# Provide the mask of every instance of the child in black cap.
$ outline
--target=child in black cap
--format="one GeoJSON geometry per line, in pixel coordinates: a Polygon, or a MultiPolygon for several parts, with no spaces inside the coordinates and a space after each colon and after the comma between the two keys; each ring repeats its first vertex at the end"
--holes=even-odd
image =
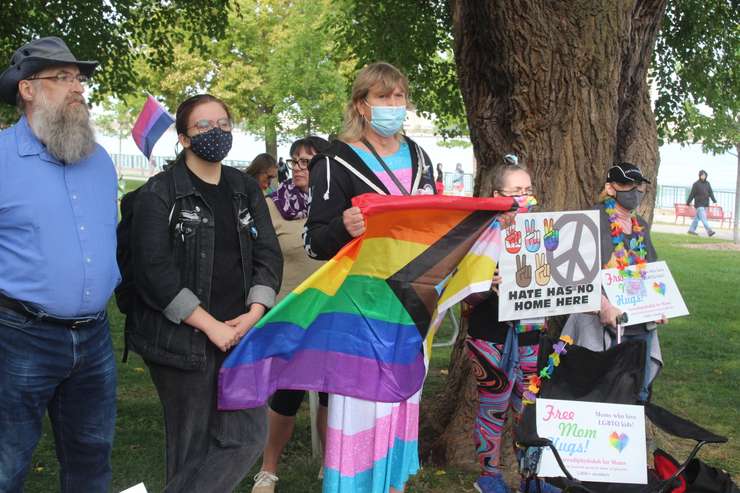
{"type": "MultiPolygon", "coordinates": [[[[639,167],[626,161],[613,164],[608,170],[604,190],[600,196],[601,202],[598,206],[600,213],[601,249],[602,269],[616,268],[627,273],[634,272],[637,277],[643,265],[658,259],[650,237],[648,224],[636,211],[647,191],[647,187],[651,182],[644,177],[639,167]],[[624,270],[629,266],[636,266],[629,270],[624,270]]],[[[645,339],[647,343],[647,367],[643,384],[639,397],[641,401],[647,401],[649,396],[649,387],[662,365],[662,361],[656,328],[657,324],[666,323],[665,317],[655,322],[631,325],[624,328],[623,339],[645,339]]],[[[622,311],[610,303],[606,296],[602,294],[600,317],[602,325],[613,328],[617,327],[617,318],[621,315],[622,311]]],[[[612,343],[617,343],[614,337],[612,343]]]]}

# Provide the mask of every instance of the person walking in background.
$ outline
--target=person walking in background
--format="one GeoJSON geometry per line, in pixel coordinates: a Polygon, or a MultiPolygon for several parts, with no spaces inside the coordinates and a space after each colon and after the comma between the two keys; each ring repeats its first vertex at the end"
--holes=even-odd
{"type": "Polygon", "coordinates": [[[282,184],[284,182],[289,179],[289,171],[288,166],[281,156],[277,162],[278,170],[278,183],[282,184]]]}
{"type": "Polygon", "coordinates": [[[183,150],[172,164],[141,187],[134,204],[132,236],[136,297],[132,312],[133,324],[127,319],[127,336],[132,348],[145,359],[163,408],[166,444],[166,493],[191,492],[231,492],[246,475],[263,450],[266,433],[265,407],[235,411],[218,411],[216,403],[218,372],[228,353],[274,303],[282,278],[282,257],[262,191],[251,177],[221,163],[231,149],[233,126],[229,110],[221,100],[205,93],[186,99],[177,109],[175,127],[183,150]]]}
{"type": "Polygon", "coordinates": [[[111,459],[116,413],[116,370],[106,305],[121,277],[116,260],[117,177],[112,159],[96,141],[83,91],[98,62],[77,60],[61,38],[49,37],[33,40],[13,53],[9,66],[0,76],[0,100],[18,107],[22,115],[16,124],[0,133],[0,492],[20,493],[41,434],[44,415],[49,412],[60,469],[60,492],[109,492],[111,480],[111,459]]]}
{"type": "Polygon", "coordinates": [[[463,195],[464,189],[464,172],[461,163],[457,163],[456,168],[454,172],[452,184],[452,188],[456,195],[463,195]]]}
{"type": "Polygon", "coordinates": [[[260,188],[265,194],[269,194],[273,193],[272,185],[278,174],[278,167],[276,159],[271,155],[267,153],[261,153],[256,156],[247,168],[245,172],[256,180],[260,188]]]}
{"type": "Polygon", "coordinates": [[[440,161],[436,166],[437,173],[436,178],[435,185],[436,193],[441,195],[444,191],[444,173],[442,168],[442,164],[440,161]]]}
{"type": "Polygon", "coordinates": [[[688,234],[693,235],[699,235],[696,231],[699,221],[701,221],[710,237],[716,234],[711,228],[707,219],[707,210],[710,198],[716,204],[717,202],[712,189],[711,185],[707,180],[707,172],[702,169],[699,173],[699,179],[693,184],[688,198],[686,204],[690,205],[693,200],[696,214],[688,230],[688,234]]]}
{"type": "MultiPolygon", "coordinates": [[[[290,152],[291,158],[287,163],[292,171],[292,178],[282,182],[276,191],[269,196],[267,204],[284,259],[283,283],[277,298],[278,302],[293,290],[323,264],[307,256],[304,248],[303,237],[304,226],[310,201],[309,192],[309,174],[308,167],[313,156],[327,147],[329,143],[320,137],[312,136],[293,142],[290,152]]],[[[254,478],[252,493],[274,493],[278,479],[277,472],[280,458],[293,433],[297,413],[304,399],[305,390],[284,390],[280,389],[271,398],[268,411],[268,439],[264,450],[262,465],[259,472],[254,478]]],[[[326,439],[328,394],[320,392],[317,419],[317,426],[322,446],[326,439]]]]}

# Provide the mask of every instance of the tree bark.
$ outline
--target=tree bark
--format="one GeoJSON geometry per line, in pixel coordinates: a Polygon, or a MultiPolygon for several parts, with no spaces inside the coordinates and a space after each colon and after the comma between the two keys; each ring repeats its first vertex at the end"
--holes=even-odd
{"type": "Polygon", "coordinates": [[[736,143],[735,148],[737,163],[736,191],[735,194],[735,205],[733,223],[733,237],[734,243],[740,245],[740,231],[739,226],[740,206],[740,143],[736,143]]]}
{"type": "MultiPolygon", "coordinates": [[[[493,179],[506,154],[514,152],[531,173],[540,203],[545,210],[586,209],[595,204],[603,187],[607,169],[614,161],[628,161],[640,166],[653,185],[640,210],[648,220],[652,220],[658,162],[657,130],[650,102],[647,74],[657,34],[665,9],[666,0],[492,0],[484,3],[476,0],[451,0],[456,66],[478,169],[475,184],[475,196],[492,196],[493,179]]],[[[432,401],[430,412],[422,418],[422,431],[432,433],[421,443],[423,454],[437,462],[466,466],[474,456],[471,420],[477,406],[460,339],[451,359],[447,386],[432,401]]]]}
{"type": "Polygon", "coordinates": [[[270,122],[265,124],[265,152],[270,155],[277,159],[277,130],[274,125],[270,122]]]}

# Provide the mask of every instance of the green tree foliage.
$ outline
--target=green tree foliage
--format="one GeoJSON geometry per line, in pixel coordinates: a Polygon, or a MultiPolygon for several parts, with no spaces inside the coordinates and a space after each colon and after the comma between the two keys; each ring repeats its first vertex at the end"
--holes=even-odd
{"type": "Polygon", "coordinates": [[[130,135],[137,117],[146,100],[146,96],[143,94],[118,98],[110,97],[101,103],[102,110],[95,118],[96,127],[101,130],[104,134],[116,137],[119,143],[118,152],[120,155],[121,151],[122,141],[130,135]]]}
{"type": "Polygon", "coordinates": [[[669,2],[660,37],[657,44],[654,68],[654,76],[658,91],[656,106],[656,116],[660,134],[663,139],[681,142],[701,142],[705,150],[718,153],[734,148],[740,143],[740,28],[737,2],[732,0],[675,0],[669,2]]]}
{"type": "MultiPolygon", "coordinates": [[[[662,138],[681,142],[702,141],[708,150],[726,150],[738,143],[738,99],[740,95],[738,72],[740,53],[737,1],[732,0],[675,0],[669,2],[657,48],[653,72],[659,93],[655,109],[662,138]],[[701,104],[712,109],[711,118],[697,110],[701,104]]],[[[402,0],[365,2],[360,0],[342,0],[344,15],[339,19],[343,45],[356,57],[358,67],[375,60],[385,60],[403,69],[411,81],[413,99],[421,113],[435,115],[440,134],[447,136],[467,133],[464,105],[457,85],[457,77],[452,50],[452,27],[448,2],[444,0],[402,0]]],[[[497,47],[491,46],[491,53],[497,53],[497,47]]],[[[482,60],[480,70],[485,72],[485,64],[482,60]]]]}
{"type": "MultiPolygon", "coordinates": [[[[267,152],[275,154],[279,138],[302,135],[312,132],[329,133],[336,131],[341,123],[342,108],[346,98],[347,75],[351,67],[334,59],[335,44],[327,18],[331,9],[330,0],[237,0],[237,9],[230,14],[228,31],[220,39],[201,39],[197,44],[202,47],[202,53],[190,53],[187,42],[174,47],[173,66],[154,68],[138,63],[142,74],[142,87],[162,98],[173,112],[181,100],[196,93],[209,92],[223,99],[229,106],[238,125],[246,131],[265,139],[267,152]]],[[[182,33],[185,39],[196,34],[182,33]]]]}
{"type": "Polygon", "coordinates": [[[361,0],[342,0],[340,4],[342,15],[336,17],[341,43],[350,55],[356,59],[356,69],[378,60],[386,61],[402,69],[409,79],[411,87],[411,97],[421,114],[434,117],[439,133],[445,136],[455,136],[467,134],[466,114],[458,83],[452,45],[452,23],[447,0],[402,0],[365,2],[361,0]]]}
{"type": "Polygon", "coordinates": [[[341,121],[342,106],[345,100],[346,69],[332,57],[335,41],[328,28],[326,18],[332,6],[328,0],[239,0],[241,15],[234,17],[226,37],[217,43],[213,59],[218,60],[211,91],[226,99],[236,114],[239,122],[246,130],[265,139],[267,152],[275,154],[278,136],[303,135],[308,132],[320,132],[329,133],[337,130],[341,121]]]}
{"type": "MultiPolygon", "coordinates": [[[[162,67],[170,66],[174,60],[175,48],[186,41],[183,32],[197,32],[203,36],[187,38],[191,41],[189,50],[198,50],[203,40],[222,36],[225,29],[230,9],[229,0],[173,0],[165,2],[158,0],[117,0],[95,1],[39,0],[5,0],[0,11],[0,64],[5,67],[15,49],[37,37],[53,35],[62,37],[79,60],[98,60],[101,64],[94,77],[94,91],[91,95],[92,101],[99,101],[110,95],[120,96],[137,92],[141,86],[136,62],[141,56],[149,66],[162,67]]],[[[14,110],[4,105],[0,118],[7,122],[15,120],[14,110]]]]}

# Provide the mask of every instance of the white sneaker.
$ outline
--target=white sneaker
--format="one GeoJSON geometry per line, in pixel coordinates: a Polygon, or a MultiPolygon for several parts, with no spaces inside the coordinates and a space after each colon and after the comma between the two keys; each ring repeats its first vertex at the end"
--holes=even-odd
{"type": "Polygon", "coordinates": [[[275,486],[279,479],[276,475],[267,471],[260,471],[254,478],[255,483],[252,489],[252,493],[274,493],[275,489],[275,486]]]}

